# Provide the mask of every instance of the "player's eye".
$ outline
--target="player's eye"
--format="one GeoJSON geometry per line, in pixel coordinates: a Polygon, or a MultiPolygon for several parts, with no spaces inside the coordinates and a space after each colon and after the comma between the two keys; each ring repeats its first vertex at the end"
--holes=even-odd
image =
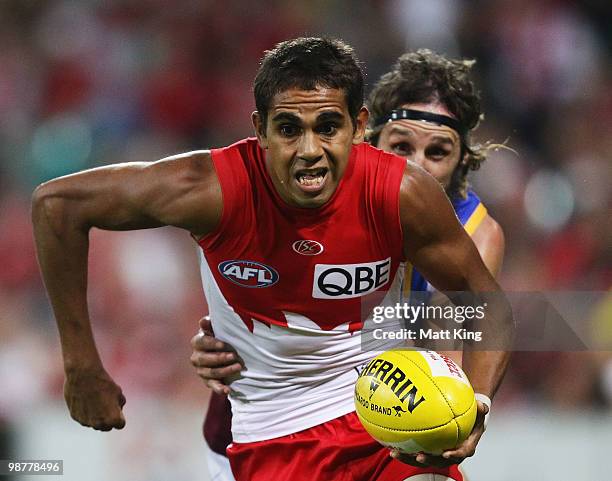
{"type": "Polygon", "coordinates": [[[444,148],[436,146],[437,147],[431,147],[426,150],[426,155],[430,158],[436,160],[441,160],[446,157],[450,154],[450,151],[444,148]]]}
{"type": "Polygon", "coordinates": [[[399,143],[392,144],[391,147],[391,151],[396,154],[402,156],[408,156],[412,154],[413,153],[413,149],[411,145],[409,143],[405,142],[397,142],[399,143]]]}
{"type": "Polygon", "coordinates": [[[298,134],[299,129],[296,125],[290,124],[281,124],[279,127],[280,134],[286,137],[292,137],[298,134]]]}
{"type": "Polygon", "coordinates": [[[334,123],[332,122],[328,122],[330,123],[325,123],[319,126],[317,129],[320,134],[328,136],[334,135],[337,131],[338,126],[334,123]]]}

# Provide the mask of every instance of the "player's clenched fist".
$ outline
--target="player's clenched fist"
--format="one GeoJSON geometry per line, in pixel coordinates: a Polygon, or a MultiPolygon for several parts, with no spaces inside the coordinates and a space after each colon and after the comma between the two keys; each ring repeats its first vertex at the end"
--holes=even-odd
{"type": "Polygon", "coordinates": [[[114,428],[121,429],[125,426],[125,420],[122,409],[126,401],[121,389],[102,367],[93,369],[77,369],[66,374],[66,380],[64,386],[64,396],[72,418],[82,425],[103,431],[109,431],[114,428]]]}
{"type": "Polygon", "coordinates": [[[215,338],[209,316],[206,316],[199,320],[200,329],[196,335],[192,338],[191,343],[193,350],[191,357],[191,363],[196,369],[197,373],[215,393],[225,395],[229,394],[231,390],[228,385],[230,377],[240,372],[243,367],[243,362],[234,350],[232,346],[215,338]]]}

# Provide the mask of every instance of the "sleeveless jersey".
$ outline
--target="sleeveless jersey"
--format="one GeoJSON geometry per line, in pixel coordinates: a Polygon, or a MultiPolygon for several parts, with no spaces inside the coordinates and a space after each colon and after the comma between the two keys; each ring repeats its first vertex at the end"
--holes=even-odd
{"type": "Polygon", "coordinates": [[[354,411],[353,390],[359,367],[374,354],[361,349],[360,330],[374,306],[399,302],[403,270],[397,271],[403,259],[402,234],[399,216],[399,188],[405,166],[404,160],[363,143],[353,147],[343,176],[333,196],[321,208],[311,209],[290,206],[282,200],[273,185],[265,166],[265,153],[254,139],[246,139],[226,148],[213,150],[212,157],[223,195],[223,214],[217,229],[199,241],[203,284],[216,337],[231,344],[245,363],[245,368],[232,383],[232,434],[234,442],[245,443],[275,438],[306,429],[354,411]]]}
{"type": "MultiPolygon", "coordinates": [[[[471,237],[487,214],[487,210],[475,192],[470,189],[465,199],[461,198],[455,198],[451,200],[452,205],[459,220],[467,232],[471,237]]],[[[414,297],[411,293],[431,292],[435,289],[428,282],[421,273],[414,269],[411,264],[406,263],[405,270],[405,276],[402,289],[403,293],[403,299],[408,300],[414,297]]]]}

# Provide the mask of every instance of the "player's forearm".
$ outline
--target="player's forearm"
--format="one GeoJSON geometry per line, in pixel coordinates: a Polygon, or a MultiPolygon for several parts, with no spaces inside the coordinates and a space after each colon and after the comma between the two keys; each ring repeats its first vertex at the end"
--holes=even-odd
{"type": "Polygon", "coordinates": [[[475,308],[481,307],[484,317],[480,319],[476,317],[465,326],[469,329],[480,334],[480,341],[464,341],[463,368],[471,382],[475,392],[483,394],[492,399],[501,384],[509,362],[514,333],[514,323],[510,306],[505,296],[501,290],[497,289],[492,291],[478,292],[472,302],[475,308]]]}
{"type": "Polygon", "coordinates": [[[75,211],[71,211],[69,202],[48,186],[40,186],[33,195],[32,215],[38,260],[43,278],[54,312],[60,335],[65,368],[67,372],[76,366],[85,367],[101,365],[91,329],[86,301],[87,277],[88,227],[75,211]]]}
{"type": "Polygon", "coordinates": [[[490,351],[464,350],[462,359],[463,365],[463,369],[470,381],[475,392],[483,394],[487,396],[492,400],[503,379],[510,359],[510,351],[490,351]]]}

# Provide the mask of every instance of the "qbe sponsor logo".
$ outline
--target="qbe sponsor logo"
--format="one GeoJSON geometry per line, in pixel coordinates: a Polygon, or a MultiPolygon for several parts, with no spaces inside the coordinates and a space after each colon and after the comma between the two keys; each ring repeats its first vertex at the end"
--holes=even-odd
{"type": "Polygon", "coordinates": [[[231,282],[243,287],[254,288],[258,288],[269,287],[275,284],[279,280],[279,276],[275,269],[264,264],[252,261],[244,260],[229,260],[219,263],[218,269],[222,276],[231,282]]]}
{"type": "Polygon", "coordinates": [[[315,265],[312,296],[318,299],[345,299],[358,297],[366,295],[376,290],[389,282],[390,276],[391,258],[383,260],[367,263],[333,265],[335,264],[319,264],[315,265]]]}

